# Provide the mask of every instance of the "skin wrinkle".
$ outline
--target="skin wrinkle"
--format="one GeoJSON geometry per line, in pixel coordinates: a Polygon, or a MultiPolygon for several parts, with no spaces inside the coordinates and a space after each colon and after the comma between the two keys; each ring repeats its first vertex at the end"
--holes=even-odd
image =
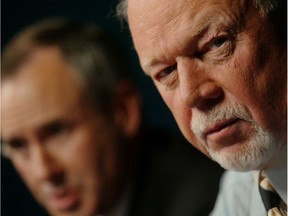
{"type": "MultiPolygon", "coordinates": [[[[273,103],[273,99],[275,95],[281,95],[282,98],[285,98],[286,92],[281,90],[286,86],[286,79],[284,79],[280,76],[274,76],[272,75],[278,71],[287,70],[284,68],[279,68],[279,66],[284,65],[285,68],[286,62],[286,55],[284,55],[280,52],[276,54],[269,51],[265,45],[265,40],[259,40],[259,38],[269,38],[269,40],[272,40],[271,36],[267,33],[273,30],[266,26],[264,32],[262,31],[258,32],[254,37],[258,42],[257,44],[251,44],[251,46],[255,46],[256,53],[254,56],[258,59],[253,59],[251,67],[253,71],[262,71],[255,68],[263,69],[267,60],[277,59],[280,64],[274,65],[273,63],[271,66],[270,72],[263,73],[253,73],[249,80],[247,80],[248,83],[254,80],[258,77],[259,81],[256,85],[256,91],[254,92],[255,96],[265,89],[267,91],[263,93],[268,95],[267,99],[266,104],[273,103]],[[266,80],[269,75],[270,83],[275,83],[275,85],[271,85],[270,88],[265,88],[266,84],[266,80]],[[278,87],[282,86],[282,88],[278,87]]],[[[279,124],[279,128],[283,128],[283,125],[280,125],[279,122],[274,122],[275,126],[277,127],[279,124]]],[[[265,23],[259,23],[258,21],[257,25],[261,26],[265,26],[265,23]]],[[[253,31],[253,23],[250,29],[248,25],[249,31],[253,31]]],[[[270,114],[276,111],[271,107],[270,114]]],[[[277,44],[273,45],[277,47],[277,44]]],[[[278,104],[281,106],[281,103],[278,104]]],[[[268,128],[268,124],[266,127],[268,128]]]]}
{"type": "MultiPolygon", "coordinates": [[[[161,27],[162,31],[161,33],[153,33],[153,30],[158,27],[165,24],[158,23],[158,25],[152,25],[152,29],[149,25],[147,35],[148,39],[151,34],[150,39],[153,41],[154,45],[153,47],[156,47],[160,40],[160,46],[164,48],[155,50],[155,56],[158,56],[157,53],[165,53],[166,56],[159,58],[152,57],[148,60],[144,59],[143,62],[141,61],[142,66],[148,75],[152,76],[151,75],[150,71],[154,71],[152,67],[157,67],[154,65],[160,64],[160,62],[171,63],[174,57],[167,57],[171,55],[168,53],[174,53],[175,49],[175,56],[195,55],[191,51],[191,47],[196,47],[192,49],[197,50],[197,43],[194,43],[201,37],[211,28],[214,28],[210,26],[215,26],[216,18],[220,24],[220,22],[224,23],[222,19],[224,17],[228,17],[228,22],[227,26],[231,26],[231,23],[237,23],[237,28],[233,25],[233,29],[240,29],[241,23],[241,15],[234,16],[231,12],[226,10],[225,13],[222,11],[213,11],[207,15],[203,16],[204,12],[201,11],[201,6],[200,4],[199,9],[195,9],[195,14],[191,13],[191,15],[186,18],[179,18],[183,12],[178,11],[175,16],[169,14],[169,20],[165,26],[168,26],[164,28],[161,27]],[[192,32],[187,25],[187,29],[181,30],[191,32],[190,34],[189,43],[191,44],[190,49],[185,51],[185,45],[188,41],[183,40],[183,34],[178,34],[180,38],[178,39],[177,37],[173,40],[178,42],[178,44],[171,44],[165,41],[166,35],[177,35],[177,28],[173,28],[171,33],[171,26],[182,26],[182,22],[184,23],[191,18],[196,21],[193,22],[198,24],[193,25],[192,32]],[[176,23],[178,22],[173,20],[177,18],[181,23],[176,23]],[[160,51],[162,50],[166,50],[165,47],[167,47],[169,51],[160,51]],[[179,41],[183,41],[182,45],[179,41]],[[171,15],[172,17],[170,20],[171,15]]],[[[191,9],[188,7],[182,7],[186,9],[183,11],[188,11],[191,9]]],[[[213,38],[209,35],[204,38],[213,38]]],[[[217,35],[217,28],[215,31],[217,35]]],[[[156,22],[155,20],[152,21],[156,22]]],[[[204,2],[203,5],[204,8],[204,2]]]]}
{"type": "MultiPolygon", "coordinates": [[[[257,12],[262,16],[266,16],[272,11],[280,5],[282,4],[278,2],[280,1],[266,0],[254,0],[253,3],[253,4],[258,11],[257,12]]],[[[128,0],[120,0],[116,10],[117,15],[120,19],[121,22],[126,21],[128,21],[128,0]]],[[[241,0],[241,5],[244,6],[245,6],[249,5],[249,1],[243,0],[241,0]]],[[[232,4],[236,5],[237,1],[236,3],[232,1],[232,4]]],[[[242,12],[245,12],[244,8],[242,12]]],[[[247,12],[247,7],[246,10],[247,12]]]]}

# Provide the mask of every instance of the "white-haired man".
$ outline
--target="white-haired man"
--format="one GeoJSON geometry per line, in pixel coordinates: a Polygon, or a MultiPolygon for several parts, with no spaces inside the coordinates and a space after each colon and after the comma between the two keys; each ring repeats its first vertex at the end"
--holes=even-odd
{"type": "Polygon", "coordinates": [[[120,14],[127,18],[135,47],[143,70],[151,77],[164,100],[173,114],[183,134],[190,143],[224,167],[238,172],[229,171],[223,176],[222,187],[219,197],[212,215],[224,216],[263,215],[275,212],[279,215],[286,215],[287,209],[287,124],[286,117],[287,111],[286,44],[286,1],[211,0],[128,0],[120,2],[117,9],[120,14]],[[265,198],[269,193],[274,195],[274,203],[269,203],[265,198]]]}

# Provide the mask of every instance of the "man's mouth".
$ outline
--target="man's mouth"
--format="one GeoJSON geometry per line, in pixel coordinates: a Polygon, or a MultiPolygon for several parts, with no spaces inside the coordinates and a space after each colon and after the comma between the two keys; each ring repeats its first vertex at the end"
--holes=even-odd
{"type": "Polygon", "coordinates": [[[213,133],[217,133],[230,126],[234,124],[240,120],[241,119],[236,118],[232,118],[230,119],[225,119],[218,122],[206,128],[203,134],[205,138],[210,135],[215,134],[213,133]]]}
{"type": "Polygon", "coordinates": [[[79,205],[80,199],[80,194],[78,190],[73,188],[67,188],[63,189],[58,189],[49,194],[46,201],[47,201],[49,206],[52,208],[57,210],[58,211],[67,211],[72,210],[79,205]]]}
{"type": "Polygon", "coordinates": [[[207,145],[211,149],[215,151],[219,150],[225,147],[231,146],[237,143],[238,143],[246,137],[244,136],[243,135],[243,127],[245,123],[246,122],[238,118],[231,118],[229,119],[225,119],[217,122],[206,128],[203,134],[203,137],[207,145]]]}

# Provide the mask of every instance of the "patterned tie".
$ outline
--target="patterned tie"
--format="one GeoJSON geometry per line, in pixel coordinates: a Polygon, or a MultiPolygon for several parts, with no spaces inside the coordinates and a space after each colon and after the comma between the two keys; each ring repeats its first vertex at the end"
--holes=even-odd
{"type": "Polygon", "coordinates": [[[259,188],[260,194],[266,210],[268,216],[287,216],[287,206],[284,202],[276,192],[272,186],[269,182],[267,177],[263,175],[263,172],[260,176],[259,188]]]}

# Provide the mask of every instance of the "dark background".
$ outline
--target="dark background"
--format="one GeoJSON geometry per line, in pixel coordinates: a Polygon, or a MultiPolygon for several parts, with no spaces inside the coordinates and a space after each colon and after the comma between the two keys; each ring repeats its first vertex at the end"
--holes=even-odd
{"type": "MultiPolygon", "coordinates": [[[[142,94],[143,98],[143,102],[144,116],[148,123],[153,127],[166,129],[179,132],[170,112],[163,103],[151,80],[141,71],[135,51],[133,47],[127,25],[121,26],[119,21],[115,15],[115,7],[118,2],[111,0],[21,0],[1,0],[1,50],[4,48],[6,43],[18,32],[27,26],[39,20],[50,17],[55,17],[72,19],[77,21],[90,22],[94,22],[118,39],[126,51],[131,63],[131,68],[135,75],[135,80],[139,90],[142,94]]],[[[1,215],[6,216],[40,216],[45,213],[37,207],[28,191],[12,167],[9,161],[1,157],[1,215]]]]}
{"type": "Polygon", "coordinates": [[[115,15],[116,0],[26,0],[22,1],[18,0],[1,0],[1,19],[2,23],[1,28],[1,50],[4,48],[6,43],[17,33],[27,26],[41,19],[52,17],[66,18],[78,21],[89,22],[95,23],[113,35],[122,45],[126,52],[126,54],[130,60],[131,68],[135,75],[135,80],[138,87],[143,96],[144,113],[147,120],[152,126],[169,129],[176,130],[177,127],[169,111],[166,107],[149,77],[145,76],[140,67],[138,62],[138,58],[134,49],[129,31],[127,25],[121,26],[120,22],[115,15]]]}

